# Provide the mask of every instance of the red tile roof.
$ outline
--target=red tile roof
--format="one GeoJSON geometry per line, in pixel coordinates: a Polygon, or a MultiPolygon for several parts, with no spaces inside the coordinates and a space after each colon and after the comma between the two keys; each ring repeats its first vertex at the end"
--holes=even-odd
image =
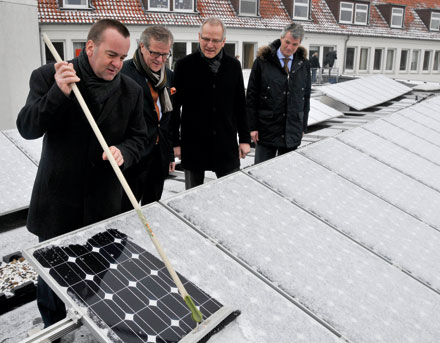
{"type": "MultiPolygon", "coordinates": [[[[241,16],[237,15],[230,0],[197,0],[197,13],[164,12],[144,11],[141,0],[92,0],[93,9],[83,10],[59,9],[58,0],[38,0],[39,20],[41,24],[89,24],[101,18],[115,18],[126,24],[137,24],[141,25],[154,24],[161,24],[171,26],[199,26],[206,17],[216,16],[222,19],[228,27],[279,30],[292,21],[287,12],[282,0],[260,0],[260,16],[241,16]]],[[[368,26],[338,24],[328,6],[326,0],[312,0],[312,9],[311,20],[301,22],[307,32],[325,33],[358,36],[396,37],[400,38],[440,40],[440,33],[428,30],[415,11],[415,9],[423,8],[440,9],[440,0],[371,0],[370,22],[368,26]],[[390,28],[376,6],[380,4],[393,4],[406,6],[404,28],[400,29],[390,28]]]]}

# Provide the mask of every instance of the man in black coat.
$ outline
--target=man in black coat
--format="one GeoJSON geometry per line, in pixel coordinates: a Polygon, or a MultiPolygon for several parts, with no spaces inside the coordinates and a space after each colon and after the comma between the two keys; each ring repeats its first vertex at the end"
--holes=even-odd
{"type": "MultiPolygon", "coordinates": [[[[17,127],[22,136],[27,139],[34,139],[44,136],[41,158],[32,194],[27,221],[28,230],[37,235],[41,241],[57,236],[120,213],[121,209],[122,188],[87,120],[78,102],[72,92],[72,82],[76,83],[108,144],[117,163],[123,169],[139,161],[140,153],[147,141],[145,122],[142,117],[142,95],[140,87],[131,79],[119,73],[130,46],[129,32],[125,26],[116,20],[104,19],[93,24],[88,35],[86,46],[78,57],[71,61],[45,65],[33,71],[30,81],[30,91],[25,105],[17,116],[17,127]]],[[[37,292],[37,302],[45,327],[49,326],[64,318],[66,314],[64,304],[48,286],[39,278],[37,292]]]]}
{"type": "MultiPolygon", "coordinates": [[[[122,73],[130,77],[142,87],[144,100],[143,109],[144,118],[147,125],[149,142],[142,154],[140,162],[128,169],[125,173],[127,180],[137,199],[143,205],[160,200],[163,190],[165,180],[169,172],[174,171],[175,167],[170,124],[172,112],[170,86],[173,75],[172,71],[165,67],[166,60],[170,56],[170,52],[173,42],[173,35],[165,26],[155,25],[145,29],[140,38],[139,46],[135,52],[133,58],[124,62],[122,73]]],[[[133,208],[128,199],[125,195],[123,209],[128,210],[133,208]]]]}
{"type": "Polygon", "coordinates": [[[259,163],[280,155],[294,150],[300,145],[304,132],[306,132],[310,105],[311,84],[310,65],[306,57],[306,50],[300,44],[304,36],[304,31],[301,25],[293,23],[284,28],[281,35],[281,39],[259,49],[258,55],[253,65],[249,80],[247,92],[247,109],[252,140],[256,143],[255,163],[259,163]]]}
{"type": "Polygon", "coordinates": [[[177,61],[175,68],[174,83],[176,90],[174,97],[173,128],[175,155],[181,158],[182,166],[185,171],[185,185],[187,189],[203,184],[205,170],[213,170],[219,178],[240,169],[240,163],[239,158],[244,158],[250,150],[250,138],[246,114],[244,86],[242,73],[239,61],[233,57],[226,55],[223,49],[225,42],[225,27],[222,21],[216,18],[209,18],[202,24],[199,36],[199,50],[177,61]],[[237,132],[239,137],[237,143],[237,132]]]}
{"type": "Polygon", "coordinates": [[[320,64],[318,54],[318,52],[314,52],[310,59],[310,66],[312,73],[312,82],[315,83],[317,78],[316,79],[317,72],[320,68],[320,64]]]}

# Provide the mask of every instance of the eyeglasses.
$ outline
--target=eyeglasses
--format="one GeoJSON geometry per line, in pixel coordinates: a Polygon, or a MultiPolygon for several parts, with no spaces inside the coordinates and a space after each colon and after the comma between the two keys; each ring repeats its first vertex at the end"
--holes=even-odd
{"type": "Polygon", "coordinates": [[[171,51],[167,53],[161,53],[149,50],[147,50],[152,57],[155,58],[167,58],[172,56],[172,55],[171,51]]]}
{"type": "Polygon", "coordinates": [[[206,43],[212,42],[214,44],[219,44],[223,42],[223,39],[211,39],[206,37],[200,36],[201,40],[202,40],[206,43]]]}

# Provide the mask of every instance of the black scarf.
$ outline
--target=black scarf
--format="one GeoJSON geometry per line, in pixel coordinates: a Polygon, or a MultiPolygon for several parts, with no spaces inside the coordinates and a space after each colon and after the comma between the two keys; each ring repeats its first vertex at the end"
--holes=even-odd
{"type": "MultiPolygon", "coordinates": [[[[119,89],[121,77],[120,77],[119,73],[115,76],[113,80],[109,81],[100,78],[96,76],[89,62],[88,57],[86,53],[84,48],[81,52],[78,58],[78,63],[79,71],[78,76],[81,80],[82,84],[84,85],[88,100],[91,104],[98,105],[99,112],[101,110],[104,103],[108,99],[119,89]]],[[[99,113],[96,113],[97,116],[99,113]]]]}
{"type": "Polygon", "coordinates": [[[172,104],[166,87],[167,81],[167,76],[164,64],[159,72],[155,73],[149,68],[145,62],[140,48],[138,47],[135,52],[133,56],[133,62],[135,66],[139,73],[145,77],[151,85],[155,91],[157,91],[159,95],[159,99],[162,110],[163,113],[170,112],[173,110],[172,104]]]}
{"type": "Polygon", "coordinates": [[[207,63],[211,71],[216,75],[221,65],[221,60],[223,56],[223,48],[215,57],[211,58],[208,58],[204,55],[199,46],[198,49],[198,50],[202,57],[207,63]]]}

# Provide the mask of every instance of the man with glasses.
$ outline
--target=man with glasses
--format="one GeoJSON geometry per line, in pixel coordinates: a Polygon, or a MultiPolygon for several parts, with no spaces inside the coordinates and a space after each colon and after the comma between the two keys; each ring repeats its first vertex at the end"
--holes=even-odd
{"type": "MultiPolygon", "coordinates": [[[[172,108],[170,86],[173,75],[171,70],[166,67],[167,58],[171,55],[170,49],[173,43],[173,35],[168,29],[160,25],[154,25],[145,29],[141,35],[139,45],[132,58],[124,62],[122,73],[130,77],[143,88],[143,113],[147,128],[149,143],[143,152],[139,163],[128,169],[125,173],[127,180],[137,199],[143,205],[160,200],[163,190],[165,180],[169,172],[174,171],[175,167],[173,149],[171,141],[170,126],[172,108]]],[[[123,207],[126,211],[132,208],[128,199],[124,194],[123,207]]]]}
{"type": "Polygon", "coordinates": [[[213,170],[218,178],[239,170],[240,164],[239,158],[244,158],[250,150],[250,136],[245,109],[245,98],[243,78],[239,61],[233,57],[226,55],[223,49],[225,42],[226,30],[222,20],[215,18],[209,18],[202,24],[199,35],[199,47],[197,51],[177,61],[174,76],[176,92],[174,99],[173,124],[173,139],[175,155],[181,158],[182,166],[185,171],[185,186],[187,190],[203,183],[205,170],[213,170]]]}

